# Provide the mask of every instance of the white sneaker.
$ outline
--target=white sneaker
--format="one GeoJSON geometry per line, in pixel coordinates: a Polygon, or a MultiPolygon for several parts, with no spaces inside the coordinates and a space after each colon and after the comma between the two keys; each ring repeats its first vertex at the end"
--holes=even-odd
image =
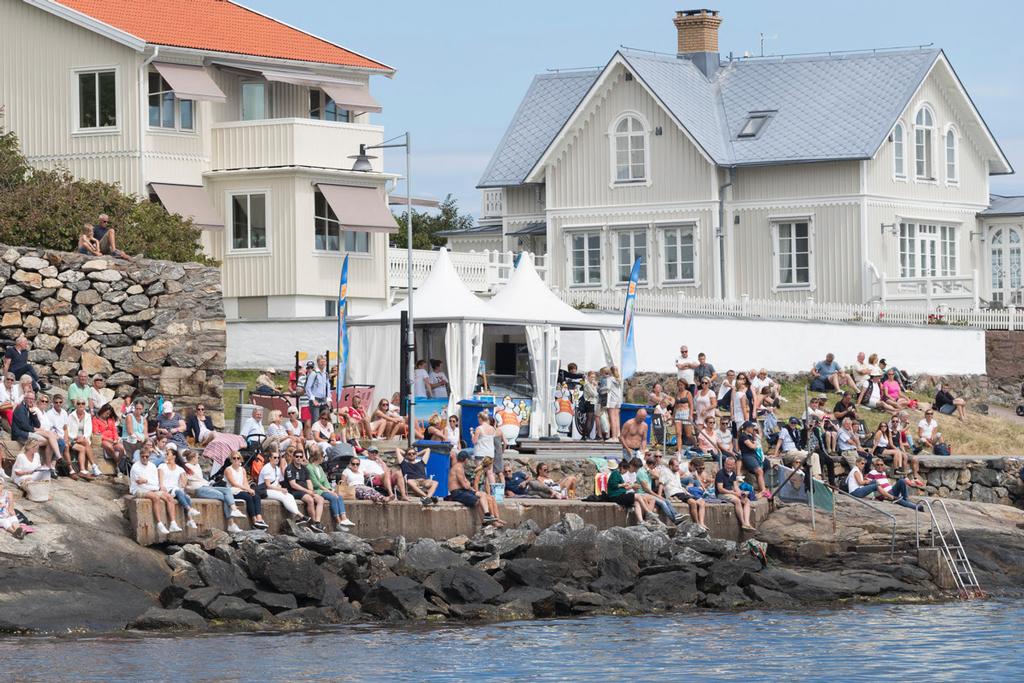
{"type": "Polygon", "coordinates": [[[156,527],[158,534],[162,536],[166,536],[169,532],[168,528],[164,524],[163,522],[158,522],[156,527]]]}
{"type": "Polygon", "coordinates": [[[230,533],[241,533],[242,529],[234,522],[230,522],[226,529],[230,533]]]}
{"type": "Polygon", "coordinates": [[[93,476],[98,477],[102,476],[102,473],[96,464],[94,463],[91,468],[90,472],[93,476]]]}
{"type": "Polygon", "coordinates": [[[167,530],[170,533],[183,532],[182,528],[178,525],[176,521],[172,521],[170,525],[167,530]]]}
{"type": "Polygon", "coordinates": [[[200,511],[199,511],[193,507],[194,508],[189,508],[188,513],[187,511],[188,516],[193,517],[199,516],[201,515],[200,511]]]}
{"type": "Polygon", "coordinates": [[[233,507],[230,516],[232,518],[246,518],[248,515],[233,507]]]}
{"type": "Polygon", "coordinates": [[[349,519],[346,519],[339,522],[340,527],[341,526],[351,527],[355,525],[356,524],[349,519]]]}
{"type": "Polygon", "coordinates": [[[186,526],[191,529],[196,529],[199,527],[198,526],[195,521],[190,519],[187,523],[186,526]]]}

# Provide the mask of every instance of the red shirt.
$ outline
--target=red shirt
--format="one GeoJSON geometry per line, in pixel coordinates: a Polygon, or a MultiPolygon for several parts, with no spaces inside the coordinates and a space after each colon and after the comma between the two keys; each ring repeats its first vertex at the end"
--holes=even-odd
{"type": "Polygon", "coordinates": [[[114,419],[105,419],[94,416],[92,420],[93,432],[99,434],[104,440],[115,441],[118,437],[116,422],[114,419]]]}

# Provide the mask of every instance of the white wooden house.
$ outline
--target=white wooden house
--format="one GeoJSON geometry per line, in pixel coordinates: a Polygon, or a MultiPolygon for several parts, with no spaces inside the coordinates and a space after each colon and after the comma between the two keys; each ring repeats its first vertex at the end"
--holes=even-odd
{"type": "Polygon", "coordinates": [[[547,282],[583,299],[623,288],[635,257],[644,256],[641,288],[710,299],[756,298],[858,304],[874,301],[942,302],[974,306],[982,300],[1021,304],[1021,245],[1024,199],[990,198],[989,177],[1014,171],[942,50],[932,48],[721,60],[718,51],[719,13],[696,9],[676,14],[677,53],[669,55],[619,49],[603,68],[546,73],[534,79],[479,183],[486,209],[478,229],[448,236],[453,250],[493,248],[547,252],[547,282]]]}
{"type": "Polygon", "coordinates": [[[381,143],[384,129],[369,118],[381,109],[370,93],[371,77],[394,75],[391,67],[227,0],[0,0],[0,104],[4,104],[6,126],[17,133],[32,165],[67,168],[78,177],[118,183],[127,191],[158,200],[170,211],[191,217],[203,229],[204,250],[223,262],[223,285],[227,318],[257,319],[333,316],[336,303],[342,250],[351,254],[349,291],[354,313],[378,310],[386,299],[387,236],[382,231],[396,228],[385,198],[386,176],[377,158],[371,173],[349,171],[361,144],[381,143]]]}

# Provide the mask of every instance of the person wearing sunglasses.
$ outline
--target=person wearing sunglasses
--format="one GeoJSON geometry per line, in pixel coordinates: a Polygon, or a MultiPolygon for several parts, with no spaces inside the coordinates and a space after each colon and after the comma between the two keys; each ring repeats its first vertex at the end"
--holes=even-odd
{"type": "Polygon", "coordinates": [[[187,437],[191,437],[198,446],[203,446],[207,445],[215,438],[216,432],[211,418],[204,404],[201,403],[196,406],[187,420],[185,433],[187,437]]]}
{"type": "Polygon", "coordinates": [[[301,524],[308,523],[306,517],[299,511],[296,501],[289,489],[285,488],[285,482],[284,471],[280,464],[280,457],[278,453],[272,451],[268,456],[268,460],[260,470],[257,489],[263,498],[277,501],[301,524]]]}
{"type": "Polygon", "coordinates": [[[235,499],[230,487],[214,487],[205,477],[199,462],[199,450],[190,450],[185,454],[184,475],[183,479],[186,493],[193,498],[218,500],[222,502],[224,516],[228,532],[233,533],[242,531],[235,522],[234,518],[244,518],[245,514],[235,508],[235,499]]]}
{"type": "Polygon", "coordinates": [[[100,214],[97,221],[93,226],[93,239],[97,241],[102,254],[115,256],[115,258],[128,259],[127,255],[118,249],[116,243],[117,235],[116,231],[110,224],[110,217],[106,214],[100,214]]]}
{"type": "Polygon", "coordinates": [[[325,499],[314,492],[307,464],[306,452],[299,450],[295,450],[291,461],[285,469],[285,486],[297,502],[304,504],[307,515],[310,519],[309,528],[318,532],[326,532],[320,523],[325,503],[325,499]]]}
{"type": "Polygon", "coordinates": [[[74,411],[69,414],[67,428],[69,440],[69,450],[76,456],[79,467],[78,476],[88,480],[93,478],[94,474],[90,474],[90,469],[94,472],[99,471],[93,460],[91,444],[92,430],[92,420],[91,415],[87,410],[87,403],[85,399],[80,398],[75,401],[74,411]]]}
{"type": "Polygon", "coordinates": [[[246,507],[246,514],[250,519],[253,527],[259,529],[267,529],[268,527],[261,513],[261,498],[251,484],[247,473],[243,466],[242,456],[236,451],[229,456],[229,463],[224,472],[224,478],[235,499],[242,500],[246,507]]]}

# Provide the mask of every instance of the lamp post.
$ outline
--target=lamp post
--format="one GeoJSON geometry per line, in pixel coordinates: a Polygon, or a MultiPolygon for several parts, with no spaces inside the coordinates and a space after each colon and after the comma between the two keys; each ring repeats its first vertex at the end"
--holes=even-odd
{"type": "Polygon", "coordinates": [[[415,371],[415,341],[413,307],[413,237],[411,171],[411,134],[408,132],[375,145],[360,144],[358,155],[348,157],[355,160],[352,167],[353,172],[371,172],[373,168],[370,160],[376,158],[365,154],[370,149],[405,148],[406,176],[407,260],[407,296],[408,328],[406,332],[407,376],[402,379],[406,382],[408,411],[408,447],[412,447],[415,436],[414,421],[415,405],[414,384],[413,379],[415,371]],[[403,138],[404,142],[393,142],[403,138]]]}

